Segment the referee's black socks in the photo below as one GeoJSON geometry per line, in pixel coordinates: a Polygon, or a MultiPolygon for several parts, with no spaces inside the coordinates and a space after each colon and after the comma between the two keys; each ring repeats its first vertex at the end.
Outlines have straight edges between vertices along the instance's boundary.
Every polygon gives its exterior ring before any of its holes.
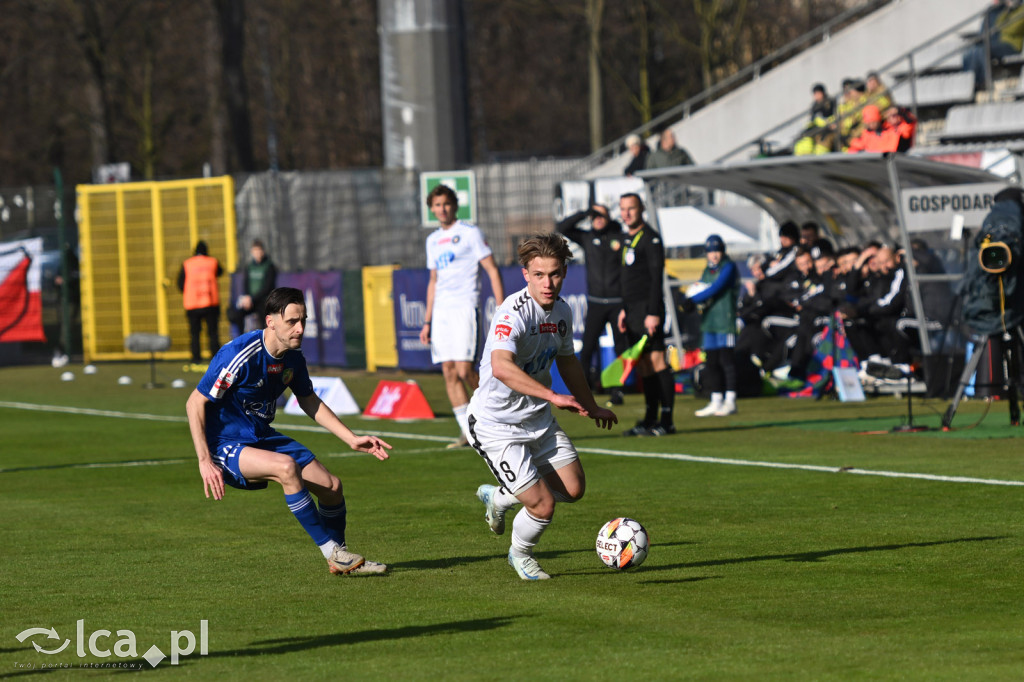
{"type": "Polygon", "coordinates": [[[656,373],[657,380],[656,384],[660,397],[660,424],[665,427],[673,426],[673,416],[675,396],[675,383],[673,370],[670,367],[656,373]]]}

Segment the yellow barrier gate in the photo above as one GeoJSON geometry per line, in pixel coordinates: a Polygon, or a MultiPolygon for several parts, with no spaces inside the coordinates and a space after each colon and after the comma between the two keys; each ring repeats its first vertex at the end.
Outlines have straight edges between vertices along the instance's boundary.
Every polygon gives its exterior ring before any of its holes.
{"type": "Polygon", "coordinates": [[[368,266],[363,268],[364,325],[365,330],[367,367],[368,371],[375,371],[379,367],[398,367],[398,357],[394,316],[392,274],[397,266],[388,265],[384,266],[368,266]]]}
{"type": "Polygon", "coordinates": [[[236,230],[233,181],[229,176],[179,181],[131,183],[108,185],[78,185],[77,190],[80,215],[79,232],[81,251],[81,305],[84,361],[139,358],[126,352],[123,341],[131,333],[146,332],[170,336],[172,343],[170,350],[155,355],[162,359],[189,359],[189,330],[176,280],[183,261],[193,254],[196,241],[207,241],[210,255],[219,259],[225,274],[219,279],[221,304],[220,339],[225,343],[230,337],[224,309],[230,302],[230,273],[236,269],[236,230]]]}

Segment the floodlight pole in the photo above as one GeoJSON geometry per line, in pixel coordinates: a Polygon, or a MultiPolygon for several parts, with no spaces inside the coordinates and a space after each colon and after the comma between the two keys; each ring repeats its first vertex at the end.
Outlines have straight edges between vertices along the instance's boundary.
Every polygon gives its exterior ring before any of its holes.
{"type": "Polygon", "coordinates": [[[915,314],[918,324],[918,331],[923,355],[927,357],[932,355],[931,339],[929,335],[917,278],[916,268],[913,262],[913,252],[904,214],[900,182],[896,165],[897,152],[885,153],[888,174],[893,200],[893,206],[897,219],[901,241],[904,252],[904,261],[915,314]]]}

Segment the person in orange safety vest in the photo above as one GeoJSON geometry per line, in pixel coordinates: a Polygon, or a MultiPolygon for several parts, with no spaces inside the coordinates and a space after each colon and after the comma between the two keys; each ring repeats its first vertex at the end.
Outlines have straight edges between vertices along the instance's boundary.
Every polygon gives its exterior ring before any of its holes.
{"type": "Polygon", "coordinates": [[[206,242],[201,240],[196,243],[194,255],[185,260],[179,273],[177,283],[179,289],[183,294],[183,304],[189,324],[191,341],[190,349],[193,364],[201,364],[202,360],[200,345],[201,326],[205,322],[207,329],[211,358],[220,348],[218,329],[220,310],[219,306],[220,300],[217,279],[224,271],[217,259],[208,255],[208,248],[206,242]]]}
{"type": "Polygon", "coordinates": [[[862,134],[850,141],[848,152],[889,152],[904,151],[912,147],[917,122],[912,113],[905,109],[893,106],[887,109],[884,123],[880,111],[876,105],[870,104],[862,108],[861,117],[866,128],[862,134]]]}

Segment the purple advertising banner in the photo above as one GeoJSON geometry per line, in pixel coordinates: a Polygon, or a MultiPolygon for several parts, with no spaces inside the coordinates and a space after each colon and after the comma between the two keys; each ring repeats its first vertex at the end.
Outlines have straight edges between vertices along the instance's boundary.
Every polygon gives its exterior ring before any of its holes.
{"type": "Polygon", "coordinates": [[[342,272],[300,272],[298,273],[278,273],[277,286],[293,287],[304,291],[307,310],[307,320],[302,349],[308,363],[312,365],[342,367],[346,365],[344,329],[342,310],[342,272]]]}
{"type": "MultiPolygon", "coordinates": [[[[432,364],[429,347],[419,342],[419,333],[423,324],[426,305],[426,292],[429,281],[429,269],[407,269],[393,271],[393,295],[396,338],[399,368],[405,370],[440,370],[440,366],[432,364]]],[[[581,341],[586,313],[586,292],[585,267],[570,264],[560,297],[568,302],[573,311],[574,338],[581,341]]],[[[481,307],[483,311],[483,320],[480,332],[480,348],[483,348],[483,339],[497,306],[490,284],[490,279],[481,271],[481,307]]],[[[507,266],[499,268],[506,297],[526,287],[520,266],[507,266]]]]}

